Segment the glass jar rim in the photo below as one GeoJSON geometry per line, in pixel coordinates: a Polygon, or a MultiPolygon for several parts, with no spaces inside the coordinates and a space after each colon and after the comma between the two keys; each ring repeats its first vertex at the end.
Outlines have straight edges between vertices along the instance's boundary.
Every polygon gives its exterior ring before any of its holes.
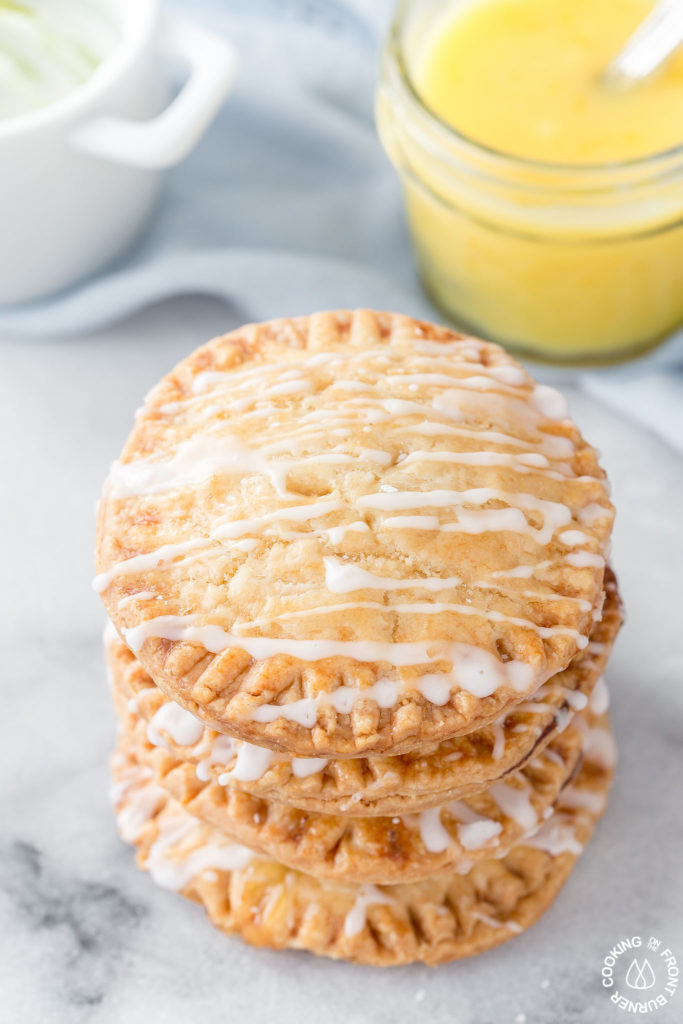
{"type": "Polygon", "coordinates": [[[447,122],[424,102],[417,89],[409,71],[402,39],[402,31],[407,12],[417,0],[399,0],[388,34],[385,54],[392,58],[406,97],[437,132],[449,141],[458,143],[473,154],[490,160],[499,165],[540,174],[555,174],[596,178],[627,172],[656,173],[659,166],[666,165],[663,174],[670,173],[672,161],[676,167],[678,158],[683,169],[683,141],[675,146],[639,157],[601,163],[566,163],[541,160],[519,156],[478,141],[447,122]]]}

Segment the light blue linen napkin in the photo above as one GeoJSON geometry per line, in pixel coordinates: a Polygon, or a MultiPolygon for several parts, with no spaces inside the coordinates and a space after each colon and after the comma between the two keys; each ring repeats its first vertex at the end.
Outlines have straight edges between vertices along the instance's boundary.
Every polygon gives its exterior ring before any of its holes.
{"type": "MultiPolygon", "coordinates": [[[[73,290],[38,303],[0,310],[0,333],[4,336],[54,336],[92,331],[167,296],[200,292],[223,298],[246,320],[299,314],[322,308],[374,306],[439,320],[439,316],[420,289],[413,267],[398,180],[380,146],[374,124],[373,105],[381,38],[391,12],[393,0],[178,0],[167,6],[226,35],[237,47],[242,62],[234,90],[209,132],[186,161],[168,173],[160,203],[146,233],[130,252],[104,273],[73,290]]],[[[647,358],[622,369],[579,374],[577,380],[593,396],[657,433],[683,453],[683,333],[647,358]]]]}

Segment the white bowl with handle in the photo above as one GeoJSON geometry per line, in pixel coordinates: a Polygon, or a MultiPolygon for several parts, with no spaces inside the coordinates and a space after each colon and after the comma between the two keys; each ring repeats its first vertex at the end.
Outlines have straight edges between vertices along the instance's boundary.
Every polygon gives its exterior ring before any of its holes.
{"type": "Polygon", "coordinates": [[[159,0],[96,0],[112,21],[117,35],[109,53],[86,81],[59,99],[30,112],[0,120],[0,304],[29,301],[62,290],[103,268],[135,239],[150,212],[159,186],[161,170],[182,160],[195,145],[222,104],[234,76],[237,58],[231,46],[219,37],[159,10],[159,0]],[[187,79],[171,102],[167,62],[168,57],[179,59],[188,65],[187,79]]]}

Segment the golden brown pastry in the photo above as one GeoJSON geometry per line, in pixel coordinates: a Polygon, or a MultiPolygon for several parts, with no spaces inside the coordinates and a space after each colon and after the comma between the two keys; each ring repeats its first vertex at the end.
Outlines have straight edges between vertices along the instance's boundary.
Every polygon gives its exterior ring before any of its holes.
{"type": "MultiPolygon", "coordinates": [[[[363,817],[303,811],[276,800],[259,798],[217,782],[198,780],[194,766],[177,758],[168,751],[148,742],[144,721],[122,707],[117,709],[124,727],[125,741],[139,763],[152,769],[154,780],[191,814],[235,840],[286,865],[319,877],[353,882],[394,883],[418,880],[447,870],[465,871],[476,860],[502,856],[548,815],[561,789],[579,768],[584,734],[578,722],[574,721],[522,770],[513,773],[476,796],[401,815],[363,817]]],[[[576,713],[584,719],[588,712],[576,713]]]]}
{"type": "Polygon", "coordinates": [[[218,731],[289,753],[313,757],[402,751],[472,731],[499,717],[567,665],[586,643],[602,598],[604,560],[613,514],[596,454],[582,439],[558,393],[533,381],[501,348],[401,316],[363,312],[330,313],[245,327],[207,344],[177,366],[148,396],[128,442],[108,478],[98,516],[97,584],[115,626],[161,689],[218,731]]]}
{"type": "MultiPolygon", "coordinates": [[[[147,723],[147,735],[153,744],[167,748],[177,759],[188,762],[202,781],[213,780],[259,797],[281,801],[304,810],[333,814],[376,815],[402,814],[473,795],[526,764],[531,757],[538,755],[566,722],[573,709],[584,708],[604,670],[621,620],[621,606],[612,572],[606,570],[606,597],[601,621],[595,623],[589,646],[575,657],[565,671],[551,678],[530,700],[514,706],[501,720],[473,732],[403,754],[339,759],[296,758],[215,732],[167,697],[154,683],[134,656],[114,633],[107,642],[107,658],[117,699],[124,702],[147,723]]],[[[605,683],[600,682],[595,700],[601,700],[605,683]]]]}
{"type": "Polygon", "coordinates": [[[130,749],[122,745],[112,761],[114,785],[112,794],[122,838],[138,847],[138,860],[158,884],[177,891],[203,904],[214,924],[225,932],[237,934],[253,945],[299,949],[359,963],[389,966],[419,960],[431,965],[476,954],[507,940],[530,926],[551,903],[568,876],[604,807],[611,772],[604,760],[587,755],[578,777],[562,793],[555,812],[540,828],[501,859],[480,860],[465,875],[452,872],[409,884],[378,886],[321,880],[287,867],[231,841],[184,810],[151,777],[151,771],[137,764],[130,749]]]}

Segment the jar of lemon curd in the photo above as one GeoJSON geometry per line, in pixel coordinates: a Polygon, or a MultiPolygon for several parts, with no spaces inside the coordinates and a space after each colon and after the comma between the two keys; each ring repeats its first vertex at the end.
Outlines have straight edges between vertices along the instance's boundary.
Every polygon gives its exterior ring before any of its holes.
{"type": "Polygon", "coordinates": [[[655,345],[683,323],[683,54],[677,54],[652,80],[621,90],[600,85],[599,75],[654,4],[650,0],[402,0],[386,44],[376,107],[381,139],[402,180],[409,223],[421,277],[432,299],[457,325],[501,342],[521,355],[574,364],[603,363],[632,356],[655,345]]]}

